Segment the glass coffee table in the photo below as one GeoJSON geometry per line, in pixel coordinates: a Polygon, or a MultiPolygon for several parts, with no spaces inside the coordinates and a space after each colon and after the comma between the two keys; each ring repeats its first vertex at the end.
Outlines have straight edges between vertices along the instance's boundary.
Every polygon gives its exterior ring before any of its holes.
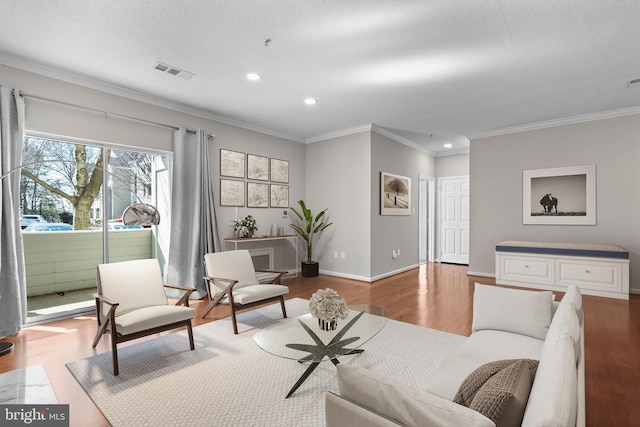
{"type": "Polygon", "coordinates": [[[360,353],[364,351],[360,347],[381,331],[388,321],[388,312],[383,307],[368,305],[354,305],[349,307],[349,314],[347,318],[338,320],[338,325],[335,330],[327,331],[321,330],[317,319],[308,314],[292,319],[286,319],[255,334],[254,339],[258,346],[267,352],[279,357],[296,360],[300,363],[310,363],[307,369],[285,397],[288,398],[298,389],[317,367],[322,362],[330,360],[336,366],[339,362],[337,358],[341,356],[360,353]]]}

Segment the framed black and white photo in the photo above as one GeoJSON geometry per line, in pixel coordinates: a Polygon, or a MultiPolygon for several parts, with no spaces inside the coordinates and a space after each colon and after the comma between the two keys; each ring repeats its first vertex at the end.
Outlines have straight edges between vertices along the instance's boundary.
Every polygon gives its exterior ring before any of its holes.
{"type": "Polygon", "coordinates": [[[380,172],[380,215],[411,215],[411,178],[384,172],[380,172]]]}
{"type": "Polygon", "coordinates": [[[245,178],[245,154],[243,153],[224,149],[220,149],[220,175],[223,176],[238,178],[245,178]]]}
{"type": "Polygon", "coordinates": [[[584,165],[544,169],[523,170],[523,224],[596,225],[596,165],[584,165]]]}
{"type": "Polygon", "coordinates": [[[271,158],[271,164],[270,162],[271,172],[270,170],[271,176],[271,181],[276,182],[285,183],[289,183],[289,161],[271,158]]]}
{"type": "Polygon", "coordinates": [[[289,187],[286,185],[282,185],[270,184],[270,206],[272,207],[285,208],[289,207],[289,187]]]}
{"type": "Polygon", "coordinates": [[[247,207],[262,208],[269,208],[269,185],[267,184],[248,182],[247,185],[247,207]]]}
{"type": "Polygon", "coordinates": [[[243,181],[234,180],[220,179],[220,206],[245,206],[245,182],[243,181]]]}
{"type": "Polygon", "coordinates": [[[264,181],[268,181],[269,177],[269,159],[270,158],[251,154],[247,154],[247,175],[248,179],[259,180],[264,181]]]}

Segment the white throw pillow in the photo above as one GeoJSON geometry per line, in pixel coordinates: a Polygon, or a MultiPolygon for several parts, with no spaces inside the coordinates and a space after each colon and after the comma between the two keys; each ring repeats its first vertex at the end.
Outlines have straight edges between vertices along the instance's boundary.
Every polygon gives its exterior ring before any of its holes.
{"type": "Polygon", "coordinates": [[[394,381],[382,375],[361,367],[342,363],[337,366],[337,375],[340,395],[356,403],[394,420],[406,426],[422,426],[445,427],[455,426],[496,427],[492,421],[478,412],[414,387],[394,381]]]}
{"type": "Polygon", "coordinates": [[[498,287],[476,283],[475,286],[473,306],[473,318],[472,331],[487,330],[498,330],[525,335],[544,340],[547,334],[552,316],[552,293],[548,291],[531,291],[498,287]]]}

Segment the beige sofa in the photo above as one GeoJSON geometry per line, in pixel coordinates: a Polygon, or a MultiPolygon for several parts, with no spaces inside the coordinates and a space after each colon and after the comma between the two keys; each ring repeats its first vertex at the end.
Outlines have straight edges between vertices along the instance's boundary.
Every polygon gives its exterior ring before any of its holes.
{"type": "Polygon", "coordinates": [[[410,426],[544,426],[581,427],[585,425],[584,334],[581,293],[576,286],[570,286],[560,302],[554,301],[552,293],[547,291],[530,291],[475,284],[472,334],[438,369],[422,388],[415,388],[353,364],[342,363],[337,366],[339,393],[327,392],[325,404],[326,425],[330,427],[385,426],[405,425],[410,426]]]}

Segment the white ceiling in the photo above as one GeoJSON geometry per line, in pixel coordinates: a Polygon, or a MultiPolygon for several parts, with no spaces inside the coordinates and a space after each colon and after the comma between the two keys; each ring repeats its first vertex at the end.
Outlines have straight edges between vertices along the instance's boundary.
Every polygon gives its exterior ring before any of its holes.
{"type": "Polygon", "coordinates": [[[86,76],[136,97],[156,97],[184,110],[302,142],[311,142],[372,124],[381,131],[436,154],[468,150],[469,138],[537,124],[597,117],[602,113],[627,114],[640,111],[640,87],[629,87],[629,81],[640,77],[640,0],[495,0],[491,1],[415,0],[333,0],[311,1],[289,0],[207,0],[86,1],[68,0],[2,0],[0,19],[0,63],[42,70],[68,71],[86,84],[86,76]],[[153,69],[158,61],[195,74],[189,81],[153,69]],[[256,83],[244,77],[249,71],[262,75],[256,83]],[[305,96],[319,99],[315,107],[303,104],[305,96]],[[443,150],[443,142],[452,142],[453,149],[443,150]]]}

